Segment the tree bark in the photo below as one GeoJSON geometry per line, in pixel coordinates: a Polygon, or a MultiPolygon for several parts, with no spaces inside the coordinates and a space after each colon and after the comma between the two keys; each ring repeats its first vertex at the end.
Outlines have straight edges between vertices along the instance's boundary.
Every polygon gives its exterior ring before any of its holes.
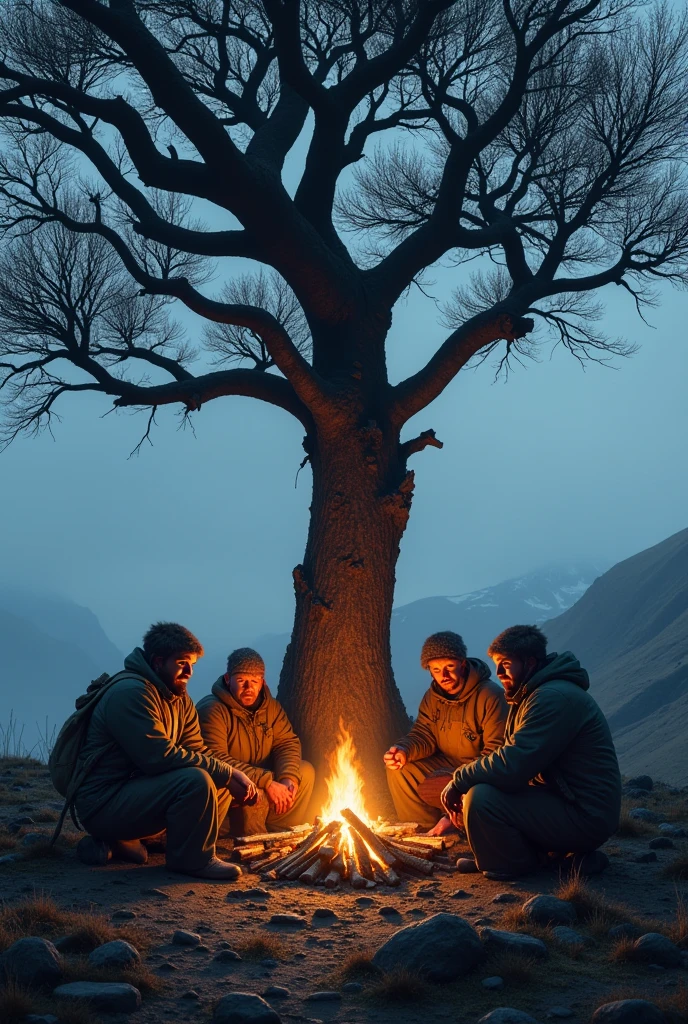
{"type": "Polygon", "coordinates": [[[294,629],[281,674],[279,695],[303,744],[304,754],[316,767],[316,786],[311,813],[319,813],[324,797],[328,755],[335,749],[340,723],[352,734],[362,769],[366,807],[371,815],[391,808],[382,756],[388,745],[406,731],[410,723],[392,673],[390,642],[390,623],[399,546],[408,518],[413,488],[413,474],[407,472],[397,430],[369,419],[365,428],[352,423],[342,428],[343,415],[336,431],[317,430],[303,441],[313,470],[313,498],[305,561],[294,570],[296,605],[294,629]]]}

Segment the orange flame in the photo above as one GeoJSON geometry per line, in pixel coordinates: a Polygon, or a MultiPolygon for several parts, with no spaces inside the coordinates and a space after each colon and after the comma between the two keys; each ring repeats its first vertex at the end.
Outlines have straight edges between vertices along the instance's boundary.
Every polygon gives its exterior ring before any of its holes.
{"type": "Polygon", "coordinates": [[[360,765],[352,737],[340,719],[339,727],[340,731],[336,748],[328,758],[330,773],[326,781],[328,797],[321,814],[323,821],[328,822],[336,820],[343,821],[341,814],[342,809],[350,809],[367,824],[370,824],[362,795],[363,781],[360,765]]]}

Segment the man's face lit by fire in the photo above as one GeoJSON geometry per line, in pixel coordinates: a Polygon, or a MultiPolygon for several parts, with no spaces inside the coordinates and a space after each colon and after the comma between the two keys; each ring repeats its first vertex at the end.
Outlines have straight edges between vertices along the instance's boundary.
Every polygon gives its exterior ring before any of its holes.
{"type": "Polygon", "coordinates": [[[240,672],[229,677],[229,690],[233,697],[244,707],[251,707],[258,699],[264,685],[264,678],[262,674],[258,673],[248,673],[240,672]]]}
{"type": "Polygon", "coordinates": [[[450,695],[458,694],[464,684],[466,676],[466,662],[462,660],[442,658],[428,660],[428,667],[434,680],[443,691],[450,695]]]}
{"type": "Polygon", "coordinates": [[[512,697],[519,689],[523,683],[529,679],[537,665],[536,659],[532,657],[523,658],[513,655],[495,653],[491,656],[495,664],[496,674],[503,686],[507,697],[512,697]]]}
{"type": "Polygon", "coordinates": [[[151,666],[160,679],[171,692],[178,696],[183,695],[186,691],[188,683],[193,673],[193,667],[197,660],[197,653],[182,653],[165,659],[158,656],[153,658],[151,666]]]}

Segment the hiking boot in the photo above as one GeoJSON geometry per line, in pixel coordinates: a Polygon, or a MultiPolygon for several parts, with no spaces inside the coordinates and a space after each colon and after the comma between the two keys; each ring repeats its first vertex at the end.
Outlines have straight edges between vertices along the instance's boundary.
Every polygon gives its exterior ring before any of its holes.
{"type": "Polygon", "coordinates": [[[478,869],[474,859],[471,857],[462,857],[457,860],[456,865],[458,872],[464,874],[469,874],[478,873],[478,869]]]}
{"type": "Polygon", "coordinates": [[[203,879],[222,881],[236,881],[242,874],[241,867],[237,864],[229,863],[217,857],[213,857],[209,863],[204,867],[196,870],[187,870],[180,872],[203,879]]]}
{"type": "Polygon", "coordinates": [[[140,840],[132,840],[128,841],[117,841],[112,844],[112,856],[113,860],[127,862],[139,865],[147,863],[148,859],[148,852],[146,848],[140,840]]]}
{"type": "Polygon", "coordinates": [[[84,864],[92,866],[104,866],[112,859],[112,849],[110,845],[103,840],[99,840],[89,835],[85,835],[78,843],[76,847],[77,858],[84,864]]]}

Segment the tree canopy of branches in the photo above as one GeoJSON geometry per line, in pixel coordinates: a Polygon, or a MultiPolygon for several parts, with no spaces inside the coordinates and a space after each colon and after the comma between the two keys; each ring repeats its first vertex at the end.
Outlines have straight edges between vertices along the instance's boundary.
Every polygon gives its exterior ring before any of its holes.
{"type": "Polygon", "coordinates": [[[611,283],[629,291],[641,312],[660,280],[686,284],[688,269],[688,191],[685,172],[688,21],[669,6],[621,0],[4,0],[0,30],[1,218],[4,236],[0,273],[0,381],[9,411],[7,438],[48,425],[56,404],[69,392],[89,390],[110,395],[117,407],[179,406],[187,416],[219,396],[246,395],[277,405],[301,421],[314,476],[312,520],[304,563],[295,570],[297,614],[280,690],[317,760],[344,715],[366,749],[376,750],[405,720],[389,664],[389,625],[396,559],[414,488],[407,458],[437,440],[431,430],[401,442],[403,425],[435,399],[469,361],[497,354],[503,364],[532,352],[548,331],[577,358],[605,360],[633,347],[602,332],[598,290],[611,283]],[[443,313],[448,335],[425,366],[395,385],[388,380],[385,351],[394,305],[428,268],[442,261],[457,266],[457,290],[443,313]],[[198,315],[198,337],[187,343],[171,316],[175,301],[198,315]],[[366,700],[347,698],[353,664],[362,653],[366,700]],[[285,161],[303,154],[295,189],[285,175],[285,161]],[[202,347],[212,354],[196,373],[191,368],[202,347]],[[227,283],[214,292],[212,274],[227,283]]]}

